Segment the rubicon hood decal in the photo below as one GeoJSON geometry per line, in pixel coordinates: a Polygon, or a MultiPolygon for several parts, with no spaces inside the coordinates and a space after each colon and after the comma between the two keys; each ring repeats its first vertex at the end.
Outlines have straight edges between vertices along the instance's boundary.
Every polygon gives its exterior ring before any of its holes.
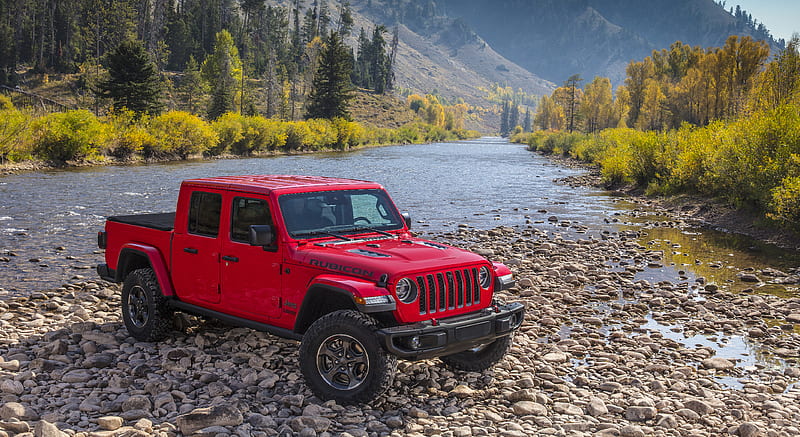
{"type": "Polygon", "coordinates": [[[344,273],[357,275],[369,277],[372,277],[374,272],[355,266],[340,264],[335,263],[316,259],[312,258],[309,262],[310,265],[332,270],[340,271],[344,273]]]}

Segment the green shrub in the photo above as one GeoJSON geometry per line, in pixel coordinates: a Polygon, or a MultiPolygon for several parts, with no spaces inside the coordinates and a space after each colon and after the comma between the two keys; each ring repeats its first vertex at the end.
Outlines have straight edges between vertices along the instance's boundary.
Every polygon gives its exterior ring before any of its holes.
{"type": "Polygon", "coordinates": [[[793,224],[795,229],[800,228],[800,177],[796,176],[791,176],[783,179],[779,185],[771,191],[771,199],[769,216],[776,219],[793,224]]]}
{"type": "Polygon", "coordinates": [[[147,131],[147,126],[150,118],[146,115],[137,116],[133,111],[127,110],[114,110],[100,120],[107,127],[109,131],[103,152],[120,159],[128,159],[142,152],[146,147],[153,144],[155,140],[151,134],[147,131]]]}
{"type": "Polygon", "coordinates": [[[355,122],[349,121],[343,118],[335,118],[332,122],[336,132],[336,147],[341,150],[351,147],[355,147],[361,143],[364,136],[364,128],[359,124],[355,122]]]}
{"type": "Polygon", "coordinates": [[[60,162],[83,159],[92,159],[99,158],[99,146],[104,143],[106,134],[108,128],[99,122],[93,114],[86,110],[74,110],[65,112],[49,114],[35,120],[32,124],[33,151],[35,155],[43,159],[60,162]]]}
{"type": "Polygon", "coordinates": [[[523,144],[527,143],[529,138],[532,134],[527,132],[515,132],[510,136],[509,141],[513,143],[523,144]]]}
{"type": "Polygon", "coordinates": [[[201,154],[216,147],[219,141],[216,132],[205,122],[195,115],[181,111],[171,111],[154,118],[150,126],[150,131],[156,142],[144,148],[145,157],[165,158],[174,157],[185,159],[192,155],[201,154]]]}
{"type": "Polygon", "coordinates": [[[139,154],[148,147],[152,147],[156,140],[147,130],[143,125],[134,125],[120,133],[119,131],[109,143],[109,153],[113,156],[122,159],[127,159],[137,154],[139,154]]]}
{"type": "Polygon", "coordinates": [[[442,127],[437,126],[429,124],[425,126],[424,139],[427,142],[439,142],[444,141],[448,139],[448,135],[446,130],[442,127]]]}
{"type": "MultiPolygon", "coordinates": [[[[10,99],[5,98],[9,101],[7,105],[0,99],[0,164],[10,160],[24,159],[30,151],[26,139],[31,120],[29,116],[14,108],[10,103],[10,99]]],[[[1,99],[6,97],[0,94],[1,99]]]]}
{"type": "Polygon", "coordinates": [[[300,150],[307,144],[307,139],[310,134],[309,126],[304,122],[289,122],[287,123],[285,148],[287,151],[300,150]]]}
{"type": "Polygon", "coordinates": [[[249,148],[245,139],[244,134],[246,127],[246,117],[237,113],[227,112],[210,124],[217,135],[218,141],[216,145],[206,150],[205,154],[212,156],[220,155],[229,150],[233,153],[239,155],[249,154],[249,148]]]}
{"type": "Polygon", "coordinates": [[[387,135],[385,140],[379,142],[383,144],[394,142],[402,144],[414,144],[420,142],[421,132],[417,128],[415,123],[407,123],[399,128],[394,135],[387,135]]]}
{"type": "Polygon", "coordinates": [[[326,119],[310,119],[300,123],[305,123],[307,130],[304,143],[306,147],[312,150],[326,149],[335,147],[337,143],[337,132],[332,122],[326,119]]]}
{"type": "Polygon", "coordinates": [[[248,140],[247,154],[259,152],[274,151],[284,147],[287,139],[287,128],[286,123],[278,120],[268,119],[258,116],[254,116],[246,118],[246,128],[243,134],[248,140]]]}
{"type": "Polygon", "coordinates": [[[616,153],[608,153],[600,160],[602,180],[607,184],[616,185],[630,182],[629,171],[629,164],[630,160],[629,156],[623,154],[621,150],[617,150],[616,153]]]}
{"type": "Polygon", "coordinates": [[[13,110],[15,109],[13,104],[11,98],[3,94],[0,94],[0,111],[4,111],[13,110]]]}
{"type": "Polygon", "coordinates": [[[596,162],[602,157],[609,144],[603,140],[602,133],[585,137],[579,140],[574,144],[572,152],[573,157],[582,161],[591,163],[596,162]]]}

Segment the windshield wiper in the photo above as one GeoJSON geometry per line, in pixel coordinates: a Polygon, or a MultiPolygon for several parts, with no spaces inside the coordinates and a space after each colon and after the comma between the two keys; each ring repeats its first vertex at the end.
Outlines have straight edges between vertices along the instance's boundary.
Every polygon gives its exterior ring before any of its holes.
{"type": "Polygon", "coordinates": [[[345,229],[344,229],[340,231],[346,233],[353,232],[369,231],[392,237],[396,237],[396,235],[385,231],[370,227],[366,227],[362,226],[363,227],[357,227],[345,229]]]}
{"type": "Polygon", "coordinates": [[[309,231],[291,234],[295,237],[304,236],[310,236],[325,235],[330,236],[346,241],[352,241],[352,239],[332,232],[326,231],[322,231],[316,230],[318,231],[309,231]]]}

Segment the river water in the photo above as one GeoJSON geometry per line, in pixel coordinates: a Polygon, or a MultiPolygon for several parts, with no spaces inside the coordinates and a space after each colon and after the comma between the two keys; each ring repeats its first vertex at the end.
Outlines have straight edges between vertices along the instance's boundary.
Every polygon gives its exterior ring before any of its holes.
{"type": "Polygon", "coordinates": [[[102,229],[104,218],[111,215],[167,211],[174,210],[180,181],[188,178],[248,174],[298,174],[334,176],[375,181],[385,185],[400,210],[411,213],[417,230],[443,231],[462,223],[481,228],[518,224],[555,215],[561,220],[595,224],[618,209],[613,199],[596,190],[585,188],[573,189],[553,183],[553,179],[579,174],[579,170],[560,167],[518,145],[511,145],[498,137],[465,142],[371,148],[347,153],[283,156],[266,158],[201,161],[131,166],[112,166],[27,173],[0,177],[0,226],[1,256],[9,260],[0,264],[0,287],[14,293],[57,287],[75,275],[94,276],[90,269],[102,259],[95,251],[96,232],[102,229]]]}
{"type": "MultiPolygon", "coordinates": [[[[655,216],[640,207],[595,188],[567,186],[554,180],[582,174],[583,170],[564,167],[503,139],[492,137],[460,142],[370,148],[352,152],[123,166],[112,166],[25,173],[0,177],[0,289],[15,294],[56,287],[78,275],[93,278],[93,267],[103,259],[96,247],[96,235],[108,215],[174,211],[180,181],[190,178],[248,174],[295,174],[332,176],[377,181],[386,187],[400,210],[411,214],[416,231],[443,232],[464,224],[478,228],[532,225],[556,234],[598,238],[602,232],[640,231],[640,244],[665,253],[665,266],[650,268],[643,276],[655,280],[674,280],[680,270],[689,280],[699,275],[733,289],[749,287],[735,279],[735,274],[746,267],[786,270],[800,266],[799,255],[737,236],[708,230],[680,229],[652,225],[667,218],[655,216]]],[[[764,284],[758,291],[794,295],[796,289],[764,284]]]]}
{"type": "MultiPolygon", "coordinates": [[[[126,166],[113,166],[25,173],[0,177],[0,293],[12,296],[55,287],[82,278],[96,278],[94,267],[103,259],[96,247],[96,235],[108,215],[174,211],[180,181],[188,178],[249,174],[295,174],[331,176],[377,181],[385,186],[401,211],[411,213],[415,230],[436,233],[455,229],[462,224],[485,229],[501,226],[535,226],[550,233],[583,238],[600,238],[602,232],[639,232],[639,243],[665,254],[662,265],[654,265],[636,276],[648,280],[693,281],[700,276],[734,291],[761,292],[797,297],[797,289],[781,285],[747,284],[737,280],[736,274],[746,268],[792,270],[800,265],[798,254],[758,243],[743,237],[702,229],[681,229],[657,225],[666,218],[593,187],[570,187],[554,180],[582,174],[583,170],[564,167],[501,138],[484,138],[470,141],[371,148],[351,152],[126,166]]],[[[719,354],[755,356],[746,345],[719,345],[719,354]]],[[[654,322],[647,327],[668,333],[669,329],[654,322]]]]}

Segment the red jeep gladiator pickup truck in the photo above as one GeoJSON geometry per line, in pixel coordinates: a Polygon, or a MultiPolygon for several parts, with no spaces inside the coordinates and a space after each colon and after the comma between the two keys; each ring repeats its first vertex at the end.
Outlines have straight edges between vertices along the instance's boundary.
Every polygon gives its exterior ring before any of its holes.
{"type": "Polygon", "coordinates": [[[392,385],[398,358],[414,360],[438,357],[453,369],[481,371],[500,361],[510,346],[512,334],[523,323],[524,307],[520,303],[505,304],[493,300],[493,292],[513,285],[510,269],[468,251],[413,237],[409,232],[409,215],[400,214],[381,185],[372,182],[309,176],[233,176],[187,180],[182,183],[175,213],[110,216],[98,238],[99,247],[105,249],[105,263],[98,266],[98,274],[105,280],[122,283],[122,313],[125,327],[136,340],[157,341],[169,334],[174,310],[209,317],[300,341],[300,368],[308,385],[318,397],[350,404],[374,400],[392,385]]]}

